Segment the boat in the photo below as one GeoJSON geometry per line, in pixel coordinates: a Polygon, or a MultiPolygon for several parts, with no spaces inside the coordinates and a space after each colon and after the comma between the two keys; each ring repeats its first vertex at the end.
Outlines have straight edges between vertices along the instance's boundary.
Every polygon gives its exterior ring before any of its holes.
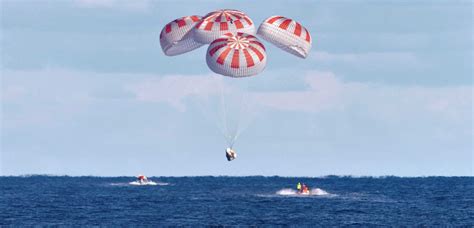
{"type": "Polygon", "coordinates": [[[158,185],[158,183],[151,181],[142,182],[138,181],[132,181],[134,182],[129,182],[130,185],[144,186],[145,185],[158,185]]]}
{"type": "Polygon", "coordinates": [[[141,174],[137,176],[137,180],[129,183],[131,185],[157,185],[157,183],[150,180],[144,175],[141,175],[141,174]]]}

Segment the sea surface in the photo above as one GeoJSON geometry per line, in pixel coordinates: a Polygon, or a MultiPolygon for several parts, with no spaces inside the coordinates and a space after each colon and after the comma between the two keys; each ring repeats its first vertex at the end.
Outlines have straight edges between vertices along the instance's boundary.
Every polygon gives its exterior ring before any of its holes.
{"type": "Polygon", "coordinates": [[[129,184],[136,177],[80,177],[58,176],[24,176],[20,177],[0,177],[0,226],[7,225],[21,226],[34,225],[114,226],[201,225],[304,225],[327,226],[376,226],[380,225],[399,226],[423,225],[427,226],[448,225],[474,227],[474,177],[426,177],[420,178],[382,177],[377,178],[365,177],[344,177],[332,176],[317,178],[277,177],[150,177],[158,184],[153,186],[138,186],[129,184]],[[297,182],[303,182],[314,189],[311,195],[298,195],[294,191],[297,182]]]}

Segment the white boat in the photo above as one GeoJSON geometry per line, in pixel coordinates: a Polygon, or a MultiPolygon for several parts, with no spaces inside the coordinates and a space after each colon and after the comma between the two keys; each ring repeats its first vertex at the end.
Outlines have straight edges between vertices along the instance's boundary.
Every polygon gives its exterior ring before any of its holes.
{"type": "Polygon", "coordinates": [[[129,182],[130,185],[135,185],[139,186],[144,185],[158,185],[158,183],[151,181],[132,181],[134,182],[129,182]]]}

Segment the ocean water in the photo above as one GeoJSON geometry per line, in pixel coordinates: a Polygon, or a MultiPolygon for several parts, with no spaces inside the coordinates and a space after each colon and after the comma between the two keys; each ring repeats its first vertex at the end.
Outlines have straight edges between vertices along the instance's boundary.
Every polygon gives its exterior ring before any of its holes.
{"type": "Polygon", "coordinates": [[[77,226],[88,225],[114,226],[199,225],[302,225],[339,226],[343,225],[366,226],[388,225],[392,226],[419,225],[433,226],[437,225],[474,226],[474,177],[441,177],[407,178],[393,177],[373,178],[367,177],[359,178],[331,176],[322,178],[250,177],[150,177],[158,184],[153,186],[138,186],[129,184],[135,177],[79,177],[57,176],[27,176],[23,177],[0,177],[0,225],[73,225],[77,226]],[[295,194],[293,189],[299,180],[313,188],[312,194],[304,196],[295,194]]]}

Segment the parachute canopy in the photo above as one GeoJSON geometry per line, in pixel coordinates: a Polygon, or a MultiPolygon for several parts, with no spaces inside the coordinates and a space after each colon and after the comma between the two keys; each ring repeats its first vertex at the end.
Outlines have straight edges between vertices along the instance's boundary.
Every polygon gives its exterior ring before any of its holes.
{"type": "Polygon", "coordinates": [[[267,58],[264,45],[254,36],[257,35],[287,52],[302,58],[306,58],[311,50],[312,43],[312,39],[308,30],[298,22],[283,16],[272,16],[264,20],[256,32],[255,25],[248,15],[238,10],[226,9],[221,9],[209,13],[202,17],[196,15],[179,18],[167,24],[160,33],[160,43],[164,53],[169,56],[179,55],[194,50],[206,44],[210,44],[206,55],[206,60],[209,67],[215,73],[227,76],[240,78],[255,75],[262,72],[265,67],[267,58]]]}
{"type": "Polygon", "coordinates": [[[245,77],[255,75],[263,71],[266,65],[266,61],[267,57],[264,45],[258,40],[255,36],[243,33],[238,33],[234,35],[232,33],[228,33],[213,41],[209,46],[206,55],[207,64],[212,71],[219,74],[232,77],[245,77]]]}
{"type": "Polygon", "coordinates": [[[312,42],[310,34],[306,28],[296,21],[287,18],[282,16],[273,16],[266,19],[260,26],[257,33],[260,37],[269,42],[275,45],[281,49],[292,54],[302,58],[306,58],[311,48],[312,42]]]}
{"type": "Polygon", "coordinates": [[[162,30],[160,34],[160,43],[163,51],[167,56],[172,56],[185,53],[201,47],[203,44],[196,42],[192,36],[192,32],[193,27],[201,21],[201,17],[194,15],[192,16],[186,16],[175,20],[167,24],[162,30]]]}
{"type": "Polygon", "coordinates": [[[222,9],[209,13],[203,17],[201,22],[195,26],[194,33],[194,39],[198,42],[205,44],[209,44],[210,43],[221,36],[227,33],[232,33],[234,34],[238,32],[255,35],[256,31],[255,27],[252,20],[244,13],[240,11],[236,10],[226,9],[222,9]]]}

